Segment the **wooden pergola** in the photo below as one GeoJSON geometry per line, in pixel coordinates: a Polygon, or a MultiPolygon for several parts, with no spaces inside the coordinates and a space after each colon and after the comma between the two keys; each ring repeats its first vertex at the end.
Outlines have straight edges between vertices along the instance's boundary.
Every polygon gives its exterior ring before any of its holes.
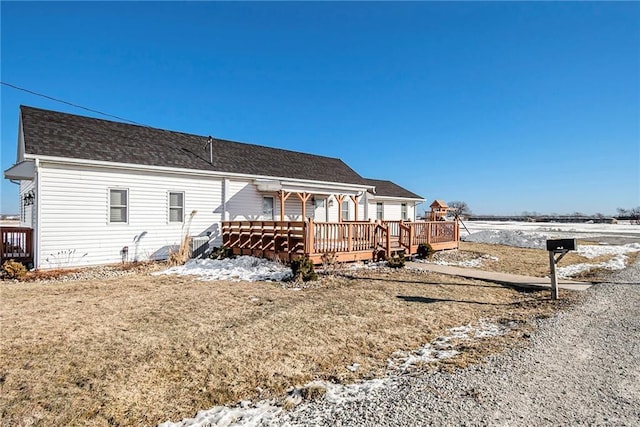
{"type": "MultiPolygon", "coordinates": [[[[299,192],[280,190],[277,192],[280,205],[280,221],[285,221],[285,203],[292,194],[296,194],[301,203],[301,215],[303,220],[307,220],[306,209],[306,203],[313,195],[308,192],[299,192]]],[[[349,197],[354,203],[354,220],[358,220],[358,206],[361,195],[357,195],[333,194],[333,196],[336,200],[338,204],[338,222],[342,223],[344,220],[342,217],[342,206],[346,198],[349,197]]]]}

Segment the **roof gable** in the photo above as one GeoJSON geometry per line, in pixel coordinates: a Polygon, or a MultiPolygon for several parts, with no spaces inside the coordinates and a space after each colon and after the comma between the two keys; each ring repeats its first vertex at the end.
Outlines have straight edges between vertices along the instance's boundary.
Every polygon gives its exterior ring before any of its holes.
{"type": "Polygon", "coordinates": [[[446,202],[437,199],[429,206],[432,208],[449,208],[449,207],[446,202]]]}
{"type": "Polygon", "coordinates": [[[418,199],[423,200],[422,197],[400,186],[391,181],[385,180],[369,179],[367,178],[366,180],[369,185],[375,186],[375,194],[379,196],[418,199]]]}
{"type": "Polygon", "coordinates": [[[131,164],[224,172],[240,174],[366,185],[366,181],[340,159],[219,139],[213,139],[213,166],[210,161],[207,145],[208,137],[69,114],[25,106],[21,106],[21,116],[26,154],[37,156],[48,156],[131,164]]]}

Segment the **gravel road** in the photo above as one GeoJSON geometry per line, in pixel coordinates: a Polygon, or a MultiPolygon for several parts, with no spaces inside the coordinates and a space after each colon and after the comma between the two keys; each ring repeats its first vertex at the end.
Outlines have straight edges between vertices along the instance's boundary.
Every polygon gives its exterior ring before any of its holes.
{"type": "Polygon", "coordinates": [[[441,372],[393,379],[390,386],[372,391],[362,399],[333,404],[323,401],[302,404],[292,411],[277,419],[274,425],[389,426],[444,425],[485,425],[504,426],[587,425],[640,426],[640,261],[612,277],[611,283],[598,284],[589,289],[585,302],[555,317],[541,321],[527,348],[511,350],[489,358],[486,363],[450,374],[441,372]]]}

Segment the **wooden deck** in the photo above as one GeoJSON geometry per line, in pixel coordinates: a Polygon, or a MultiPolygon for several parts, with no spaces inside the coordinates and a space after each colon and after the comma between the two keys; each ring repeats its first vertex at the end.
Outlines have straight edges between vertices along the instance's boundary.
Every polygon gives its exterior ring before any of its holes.
{"type": "Polygon", "coordinates": [[[406,255],[413,255],[417,253],[418,247],[421,243],[430,244],[434,250],[454,249],[458,248],[459,238],[459,228],[456,222],[435,221],[431,222],[413,222],[391,221],[379,223],[356,221],[333,223],[310,221],[222,221],[223,246],[231,249],[235,255],[250,255],[288,261],[301,256],[308,256],[315,264],[321,264],[322,254],[335,253],[337,261],[344,262],[384,258],[397,251],[404,250],[406,255]]]}
{"type": "Polygon", "coordinates": [[[19,227],[0,227],[0,239],[2,242],[2,250],[0,253],[0,264],[4,263],[7,260],[12,260],[23,263],[28,267],[32,266],[34,261],[33,248],[33,231],[31,228],[19,227]]]}

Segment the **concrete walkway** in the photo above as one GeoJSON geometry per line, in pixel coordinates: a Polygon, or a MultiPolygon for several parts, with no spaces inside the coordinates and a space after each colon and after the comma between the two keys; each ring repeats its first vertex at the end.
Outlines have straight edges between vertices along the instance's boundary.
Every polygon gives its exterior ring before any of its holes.
{"type": "MultiPolygon", "coordinates": [[[[483,271],[478,269],[414,262],[407,262],[406,267],[414,268],[441,274],[451,275],[480,280],[511,286],[523,288],[546,289],[551,289],[550,278],[543,278],[496,272],[483,271]]],[[[592,286],[592,283],[574,281],[563,279],[558,279],[558,285],[559,289],[574,290],[585,290],[592,286]]]]}

